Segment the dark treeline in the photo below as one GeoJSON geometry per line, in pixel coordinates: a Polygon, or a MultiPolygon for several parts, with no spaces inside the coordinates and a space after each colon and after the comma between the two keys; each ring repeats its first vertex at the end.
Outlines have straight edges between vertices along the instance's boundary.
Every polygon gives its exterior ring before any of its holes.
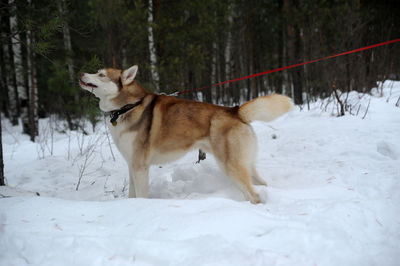
{"type": "MultiPolygon", "coordinates": [[[[396,1],[330,0],[266,0],[262,1],[206,0],[88,0],[1,0],[1,36],[0,63],[1,110],[15,126],[21,120],[24,132],[30,135],[33,141],[37,133],[37,118],[55,114],[66,120],[70,130],[79,127],[78,119],[84,115],[95,123],[99,115],[95,102],[78,88],[77,78],[80,71],[94,72],[103,67],[125,68],[135,64],[139,65],[138,78],[148,90],[167,93],[206,86],[215,83],[279,67],[306,61],[400,37],[400,6],[396,1]]],[[[275,92],[287,94],[298,104],[320,97],[327,97],[336,89],[341,92],[357,91],[368,92],[380,80],[400,78],[400,54],[399,43],[382,47],[252,79],[245,80],[181,96],[220,104],[233,105],[260,95],[275,92]]]]}

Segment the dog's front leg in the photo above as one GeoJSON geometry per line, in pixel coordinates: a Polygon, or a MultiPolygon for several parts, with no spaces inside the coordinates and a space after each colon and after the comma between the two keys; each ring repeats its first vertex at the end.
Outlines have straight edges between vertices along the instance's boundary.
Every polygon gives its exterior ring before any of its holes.
{"type": "Polygon", "coordinates": [[[149,166],[147,165],[139,165],[141,166],[134,167],[134,188],[136,197],[143,198],[148,198],[149,190],[149,166]]]}

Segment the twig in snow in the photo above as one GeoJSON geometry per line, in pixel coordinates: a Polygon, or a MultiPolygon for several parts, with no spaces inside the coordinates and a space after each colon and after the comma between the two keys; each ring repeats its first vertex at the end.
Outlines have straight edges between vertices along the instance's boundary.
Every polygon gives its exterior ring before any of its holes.
{"type": "Polygon", "coordinates": [[[358,116],[360,110],[361,104],[359,104],[357,111],[356,116],[358,116]]]}
{"type": "Polygon", "coordinates": [[[392,80],[389,92],[389,95],[386,101],[388,104],[389,102],[389,101],[392,95],[392,89],[394,84],[394,80],[393,82],[392,80]]]}
{"type": "Polygon", "coordinates": [[[365,118],[369,109],[371,98],[370,98],[367,106],[366,111],[363,117],[361,118],[364,119],[365,118]]]}
{"type": "Polygon", "coordinates": [[[386,73],[385,75],[384,73],[383,78],[380,85],[380,90],[378,87],[378,91],[380,91],[380,97],[383,97],[383,89],[384,83],[386,79],[386,73]]]}
{"type": "Polygon", "coordinates": [[[71,146],[71,133],[69,130],[68,137],[68,162],[70,160],[70,156],[71,146]]]}
{"type": "Polygon", "coordinates": [[[395,105],[396,107],[400,107],[400,95],[395,105]]]}
{"type": "Polygon", "coordinates": [[[336,89],[336,85],[334,82],[333,87],[333,91],[340,108],[340,114],[339,112],[338,116],[344,116],[345,114],[345,112],[344,105],[339,96],[336,89]]]}
{"type": "Polygon", "coordinates": [[[85,134],[80,132],[77,132],[76,137],[79,150],[81,156],[82,155],[83,155],[84,146],[85,134]]]}
{"type": "Polygon", "coordinates": [[[43,125],[39,127],[39,134],[37,138],[37,143],[36,147],[39,160],[40,159],[44,159],[46,156],[46,149],[50,156],[53,156],[54,142],[54,135],[55,129],[54,116],[50,116],[48,119],[47,123],[45,126],[43,125]],[[50,145],[49,142],[49,138],[50,140],[50,145]]]}
{"type": "Polygon", "coordinates": [[[96,141],[93,143],[88,145],[83,155],[84,155],[84,159],[83,163],[79,166],[79,175],[78,182],[76,187],[76,191],[78,191],[82,178],[83,177],[86,170],[87,166],[91,160],[93,156],[95,149],[96,143],[97,145],[96,141]]]}
{"type": "Polygon", "coordinates": [[[327,102],[324,108],[323,108],[326,113],[328,107],[332,100],[331,101],[331,96],[329,96],[329,99],[328,97],[327,102]]]}
{"type": "Polygon", "coordinates": [[[125,191],[127,190],[128,183],[125,177],[122,190],[122,194],[125,195],[125,191]]]}

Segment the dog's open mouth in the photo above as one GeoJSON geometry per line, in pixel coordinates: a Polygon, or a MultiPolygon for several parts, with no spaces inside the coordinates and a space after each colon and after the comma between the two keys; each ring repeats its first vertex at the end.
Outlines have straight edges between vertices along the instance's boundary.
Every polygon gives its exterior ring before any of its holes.
{"type": "Polygon", "coordinates": [[[91,83],[87,83],[83,81],[80,79],[80,84],[87,87],[97,88],[97,86],[91,83]]]}

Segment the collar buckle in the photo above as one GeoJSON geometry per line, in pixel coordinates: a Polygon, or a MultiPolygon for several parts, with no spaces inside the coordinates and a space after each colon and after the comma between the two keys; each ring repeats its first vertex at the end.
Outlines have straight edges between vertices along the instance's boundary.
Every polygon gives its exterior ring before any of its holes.
{"type": "Polygon", "coordinates": [[[110,118],[111,116],[110,123],[114,126],[118,125],[117,124],[117,120],[119,117],[121,115],[131,110],[140,105],[143,101],[143,99],[141,99],[141,100],[133,104],[128,104],[122,107],[121,109],[112,111],[110,113],[110,118]]]}

